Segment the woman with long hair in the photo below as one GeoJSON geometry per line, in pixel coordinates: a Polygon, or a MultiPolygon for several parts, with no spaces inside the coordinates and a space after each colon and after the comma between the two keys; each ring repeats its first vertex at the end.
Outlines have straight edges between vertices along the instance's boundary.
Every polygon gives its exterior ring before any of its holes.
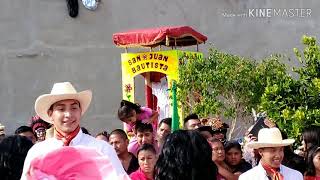
{"type": "Polygon", "coordinates": [[[312,146],[314,147],[310,147],[308,152],[307,153],[307,157],[306,161],[307,167],[305,174],[304,180],[320,180],[320,147],[318,146],[312,146]]]}
{"type": "Polygon", "coordinates": [[[211,161],[211,148],[209,144],[203,136],[199,133],[195,131],[179,130],[168,135],[162,149],[157,162],[155,170],[155,180],[216,180],[217,169],[216,165],[211,161]]]}
{"type": "Polygon", "coordinates": [[[316,126],[312,126],[310,127],[305,129],[302,134],[302,138],[303,150],[306,156],[306,152],[310,149],[310,147],[316,146],[320,146],[320,127],[316,126]]]}

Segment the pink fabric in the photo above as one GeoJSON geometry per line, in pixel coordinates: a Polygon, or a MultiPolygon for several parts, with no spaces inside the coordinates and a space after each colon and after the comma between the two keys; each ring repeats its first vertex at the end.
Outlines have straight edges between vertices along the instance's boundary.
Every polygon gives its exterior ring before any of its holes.
{"type": "Polygon", "coordinates": [[[142,112],[138,114],[137,120],[138,119],[143,121],[141,122],[144,122],[145,124],[146,120],[146,119],[150,118],[152,114],[153,110],[152,112],[152,109],[146,107],[142,107],[140,108],[142,112]]]}
{"type": "MultiPolygon", "coordinates": [[[[137,158],[137,151],[138,151],[140,146],[139,145],[137,141],[136,137],[133,137],[130,141],[128,147],[128,151],[135,155],[137,158]]],[[[155,149],[157,154],[159,154],[159,148],[154,138],[153,146],[155,149]]]]}
{"type": "Polygon", "coordinates": [[[152,180],[154,179],[150,179],[146,177],[146,176],[140,168],[138,170],[130,174],[130,176],[131,180],[152,180]]]}
{"type": "Polygon", "coordinates": [[[28,171],[27,176],[27,180],[40,180],[44,179],[53,180],[58,180],[62,179],[67,180],[83,180],[88,179],[105,180],[109,179],[120,180],[131,180],[126,174],[121,177],[120,178],[117,174],[108,157],[102,155],[92,148],[64,146],[43,156],[38,157],[33,160],[28,171]]]}
{"type": "MultiPolygon", "coordinates": [[[[153,111],[152,110],[152,109],[145,107],[141,107],[141,111],[142,111],[139,115],[138,113],[137,120],[138,121],[143,121],[141,122],[146,123],[151,116],[153,111]]],[[[132,125],[128,124],[125,123],[125,130],[128,132],[133,132],[134,128],[135,128],[135,124],[132,125]]],[[[153,129],[154,131],[157,129],[153,129]]]]}

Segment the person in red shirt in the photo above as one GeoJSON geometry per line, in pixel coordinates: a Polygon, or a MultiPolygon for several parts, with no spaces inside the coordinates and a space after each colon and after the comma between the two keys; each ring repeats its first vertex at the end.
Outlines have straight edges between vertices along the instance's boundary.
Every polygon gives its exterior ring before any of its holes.
{"type": "Polygon", "coordinates": [[[154,180],[154,168],[157,161],[157,158],[156,151],[153,145],[149,144],[143,144],[139,149],[137,153],[138,160],[140,168],[136,171],[130,174],[130,178],[133,180],[154,180]]]}

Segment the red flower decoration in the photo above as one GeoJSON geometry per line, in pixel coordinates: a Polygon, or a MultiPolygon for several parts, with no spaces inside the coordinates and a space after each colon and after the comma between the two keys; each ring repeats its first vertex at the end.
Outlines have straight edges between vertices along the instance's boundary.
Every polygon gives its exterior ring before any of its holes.
{"type": "Polygon", "coordinates": [[[125,91],[126,93],[130,93],[132,89],[132,88],[131,84],[126,84],[125,87],[125,91]]]}

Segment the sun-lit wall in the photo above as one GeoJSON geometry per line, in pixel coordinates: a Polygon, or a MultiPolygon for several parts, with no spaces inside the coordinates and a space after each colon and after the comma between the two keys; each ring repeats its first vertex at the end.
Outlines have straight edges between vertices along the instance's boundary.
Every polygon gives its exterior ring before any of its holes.
{"type": "MultiPolygon", "coordinates": [[[[142,0],[132,1],[110,0],[101,0],[97,11],[89,11],[79,2],[80,7],[78,17],[74,18],[68,17],[66,0],[12,0],[8,1],[1,1],[0,14],[0,122],[6,126],[7,133],[12,133],[18,126],[26,124],[34,112],[34,101],[40,94],[49,93],[54,82],[65,81],[72,81],[79,90],[93,89],[93,101],[81,124],[86,127],[94,134],[104,129],[109,131],[122,126],[116,115],[121,97],[121,79],[120,54],[125,50],[116,48],[112,41],[112,34],[131,29],[175,25],[188,25],[209,37],[206,45],[200,45],[200,49],[205,55],[211,43],[222,50],[240,55],[258,58],[263,57],[271,53],[285,53],[293,57],[292,49],[300,46],[300,39],[303,34],[319,36],[320,28],[319,22],[320,2],[315,0],[304,1],[296,0],[268,1],[244,0],[240,1],[226,0],[203,0],[199,1],[191,0],[142,0]],[[287,10],[287,15],[283,12],[287,10]]],[[[143,101],[143,82],[138,82],[142,85],[137,87],[137,100],[143,101]]],[[[295,64],[294,58],[291,65],[295,64]]],[[[129,48],[129,52],[134,50],[129,48]]]]}

